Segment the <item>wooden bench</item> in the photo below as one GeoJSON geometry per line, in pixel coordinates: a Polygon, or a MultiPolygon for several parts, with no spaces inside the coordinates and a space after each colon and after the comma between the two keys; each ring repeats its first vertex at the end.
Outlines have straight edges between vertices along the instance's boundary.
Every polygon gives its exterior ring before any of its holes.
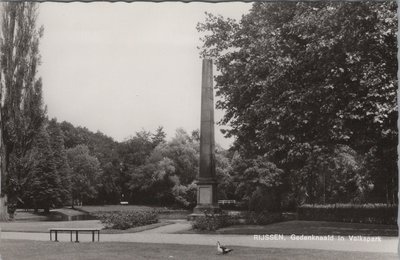
{"type": "Polygon", "coordinates": [[[227,204],[232,205],[236,205],[236,200],[218,200],[218,204],[222,204],[223,205],[227,204]]]}
{"type": "Polygon", "coordinates": [[[52,239],[52,234],[54,231],[55,235],[55,242],[58,242],[57,236],[58,232],[70,233],[70,238],[72,243],[73,241],[73,233],[75,233],[75,242],[78,243],[79,241],[78,236],[79,232],[91,232],[92,234],[92,242],[95,242],[95,233],[97,232],[98,241],[100,241],[100,229],[98,228],[51,228],[50,230],[49,228],[50,236],[50,241],[54,241],[52,239]]]}

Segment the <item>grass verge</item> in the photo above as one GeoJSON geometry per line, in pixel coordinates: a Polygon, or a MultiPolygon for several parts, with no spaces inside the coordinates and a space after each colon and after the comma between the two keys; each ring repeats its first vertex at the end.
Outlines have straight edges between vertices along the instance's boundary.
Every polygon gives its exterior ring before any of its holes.
{"type": "Polygon", "coordinates": [[[233,247],[234,251],[228,255],[222,256],[216,254],[216,246],[183,245],[165,244],[124,243],[60,243],[36,241],[14,240],[2,240],[0,246],[1,256],[3,260],[23,260],[27,259],[34,260],[60,260],[83,259],[94,260],[113,259],[117,260],[134,259],[189,259],[194,260],[230,258],[231,259],[295,259],[304,260],[313,259],[340,260],[353,259],[374,260],[379,259],[386,260],[399,259],[395,254],[386,254],[355,252],[326,251],[322,250],[292,249],[268,249],[244,247],[233,247]]]}

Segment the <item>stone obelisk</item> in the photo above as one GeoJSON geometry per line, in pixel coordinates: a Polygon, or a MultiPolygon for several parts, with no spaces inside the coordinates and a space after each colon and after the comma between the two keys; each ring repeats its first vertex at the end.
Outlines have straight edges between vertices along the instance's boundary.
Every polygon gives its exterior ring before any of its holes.
{"type": "Polygon", "coordinates": [[[212,60],[208,59],[204,59],[202,65],[202,76],[201,109],[200,145],[200,167],[197,179],[197,205],[193,213],[200,213],[206,211],[204,210],[215,212],[219,211],[217,196],[217,184],[215,172],[215,151],[214,128],[214,118],[213,85],[212,60]]]}

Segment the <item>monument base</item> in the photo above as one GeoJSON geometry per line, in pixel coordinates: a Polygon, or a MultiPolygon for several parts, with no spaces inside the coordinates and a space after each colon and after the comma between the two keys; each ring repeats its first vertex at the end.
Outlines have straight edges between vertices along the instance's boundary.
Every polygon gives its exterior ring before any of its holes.
{"type": "Polygon", "coordinates": [[[217,184],[214,180],[204,181],[197,183],[197,206],[193,210],[193,214],[189,215],[188,219],[193,220],[197,217],[201,216],[205,216],[205,213],[210,214],[219,214],[222,212],[218,204],[216,190],[217,184]]]}
{"type": "Polygon", "coordinates": [[[222,211],[218,205],[197,205],[193,210],[193,214],[200,214],[204,216],[205,213],[210,214],[218,214],[222,212],[222,211]]]}
{"type": "Polygon", "coordinates": [[[210,215],[208,214],[214,215],[218,215],[222,213],[222,211],[219,207],[218,205],[200,205],[195,207],[192,214],[188,215],[187,219],[190,221],[194,221],[196,218],[205,216],[205,214],[210,215]]]}

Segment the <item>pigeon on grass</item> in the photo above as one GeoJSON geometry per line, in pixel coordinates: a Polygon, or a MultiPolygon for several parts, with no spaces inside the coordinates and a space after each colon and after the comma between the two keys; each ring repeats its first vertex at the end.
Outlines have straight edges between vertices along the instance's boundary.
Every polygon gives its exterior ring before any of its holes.
{"type": "Polygon", "coordinates": [[[227,254],[232,251],[234,250],[232,249],[227,248],[224,246],[220,246],[222,245],[218,242],[220,241],[217,241],[217,252],[220,254],[227,254]]]}

